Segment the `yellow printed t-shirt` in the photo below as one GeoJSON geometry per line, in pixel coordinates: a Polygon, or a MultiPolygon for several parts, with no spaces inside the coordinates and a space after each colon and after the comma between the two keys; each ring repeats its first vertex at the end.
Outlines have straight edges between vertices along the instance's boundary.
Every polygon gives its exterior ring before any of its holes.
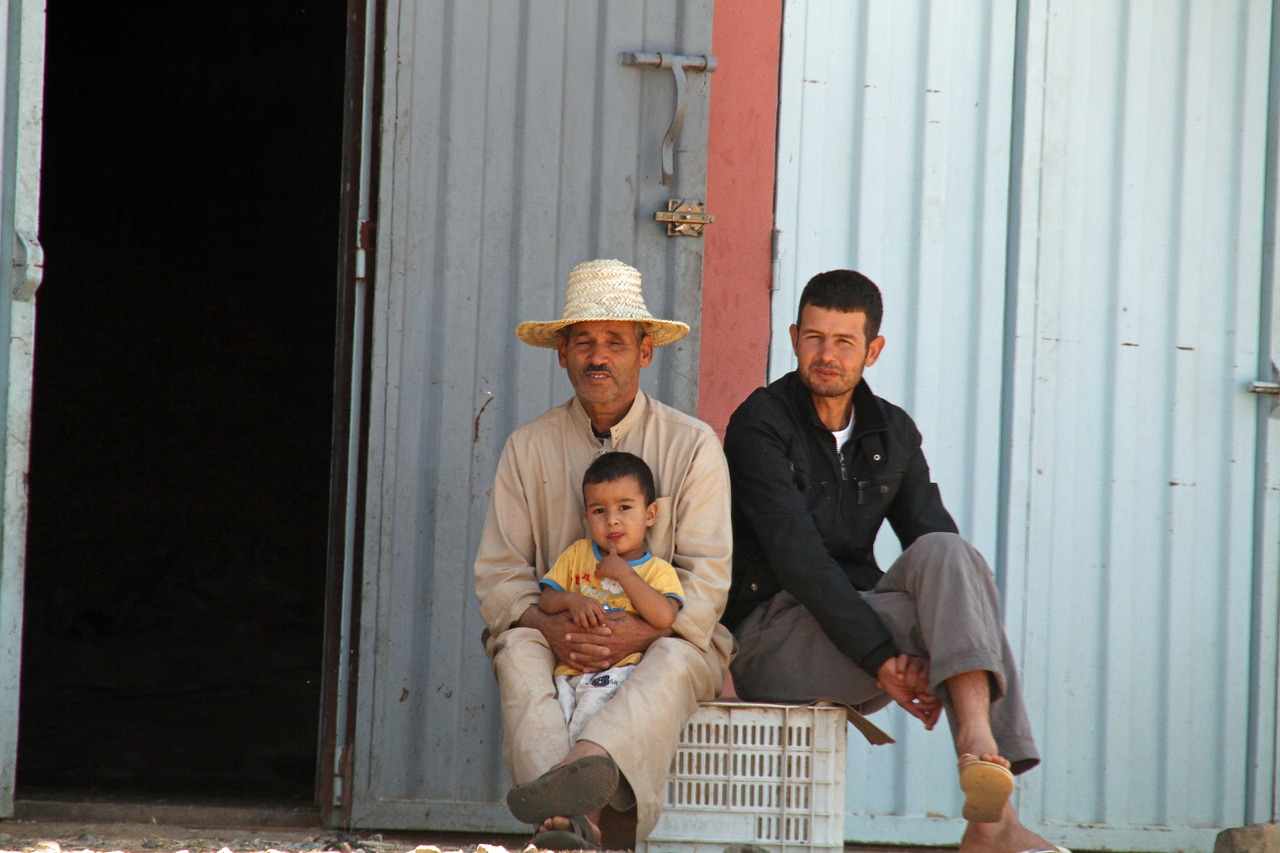
{"type": "MultiPolygon", "coordinates": [[[[616,581],[597,577],[595,573],[596,566],[603,556],[593,541],[585,538],[576,541],[560,555],[551,569],[540,581],[540,585],[567,592],[582,594],[597,600],[607,612],[623,611],[638,614],[629,598],[616,581]]],[[[642,557],[628,562],[642,580],[659,592],[675,599],[683,607],[683,590],[675,569],[671,564],[646,552],[642,557]]],[[[578,675],[581,671],[564,663],[557,663],[555,675],[578,675]]],[[[618,661],[617,667],[636,663],[643,657],[639,652],[618,661]]]]}

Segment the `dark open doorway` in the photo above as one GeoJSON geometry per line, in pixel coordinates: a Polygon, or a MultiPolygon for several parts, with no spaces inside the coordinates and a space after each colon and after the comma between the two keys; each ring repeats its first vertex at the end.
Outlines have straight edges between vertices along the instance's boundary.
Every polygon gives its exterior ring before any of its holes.
{"type": "Polygon", "coordinates": [[[223,0],[215,2],[48,0],[41,232],[47,261],[38,310],[17,796],[174,796],[203,799],[312,800],[316,773],[330,464],[346,2],[223,0]]]}

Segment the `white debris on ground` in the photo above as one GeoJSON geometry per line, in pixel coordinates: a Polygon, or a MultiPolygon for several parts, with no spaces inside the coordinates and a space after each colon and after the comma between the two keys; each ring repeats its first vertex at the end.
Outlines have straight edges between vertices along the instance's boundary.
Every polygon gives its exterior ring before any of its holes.
{"type": "MultiPolygon", "coordinates": [[[[421,844],[409,849],[400,845],[363,840],[354,845],[343,840],[336,844],[308,843],[271,844],[257,839],[229,847],[225,845],[215,849],[197,842],[174,848],[171,853],[426,853],[536,853],[536,848],[530,845],[522,850],[511,850],[491,844],[478,844],[470,848],[437,847],[433,844],[421,844]]],[[[0,834],[0,853],[155,853],[170,846],[151,839],[143,839],[141,844],[120,846],[108,844],[103,845],[91,835],[85,835],[66,846],[56,841],[44,841],[16,839],[0,834]]]]}
{"type": "Polygon", "coordinates": [[[155,834],[132,833],[128,838],[85,831],[75,837],[24,837],[20,827],[0,823],[0,853],[536,853],[536,848],[515,846],[511,848],[485,843],[465,844],[417,844],[387,840],[380,835],[361,837],[330,833],[316,836],[282,833],[277,837],[258,837],[230,840],[213,831],[191,830],[186,831],[157,827],[155,834]]]}

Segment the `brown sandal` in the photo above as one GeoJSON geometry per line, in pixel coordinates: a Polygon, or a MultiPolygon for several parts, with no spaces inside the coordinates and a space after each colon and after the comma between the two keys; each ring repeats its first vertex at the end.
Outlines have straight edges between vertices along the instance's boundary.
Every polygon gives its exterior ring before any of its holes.
{"type": "Polygon", "coordinates": [[[620,776],[616,763],[607,755],[589,755],[567,764],[552,769],[535,780],[515,786],[509,790],[506,800],[511,813],[522,822],[536,825],[551,817],[581,815],[597,812],[607,804],[617,788],[620,776]]]}
{"type": "Polygon", "coordinates": [[[535,834],[529,843],[536,848],[547,850],[602,850],[601,845],[593,840],[597,829],[584,815],[576,815],[568,818],[571,825],[571,830],[551,830],[535,834]]]}

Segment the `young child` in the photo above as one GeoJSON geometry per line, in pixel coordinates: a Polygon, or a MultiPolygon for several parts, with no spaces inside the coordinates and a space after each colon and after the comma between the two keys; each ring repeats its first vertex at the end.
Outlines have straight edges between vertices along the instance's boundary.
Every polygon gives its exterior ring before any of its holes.
{"type": "MultiPolygon", "coordinates": [[[[539,609],[548,614],[568,612],[579,626],[586,628],[603,624],[607,612],[625,611],[637,614],[656,628],[669,628],[683,604],[683,590],[673,565],[650,554],[645,547],[646,530],[655,523],[658,510],[654,480],[648,465],[636,455],[623,452],[608,452],[598,457],[584,473],[582,490],[590,538],[577,541],[560,555],[550,571],[541,580],[539,609]]],[[[628,656],[606,671],[585,674],[562,660],[555,669],[556,695],[569,724],[570,742],[577,740],[588,720],[617,690],[642,656],[638,653],[628,656]]]]}

